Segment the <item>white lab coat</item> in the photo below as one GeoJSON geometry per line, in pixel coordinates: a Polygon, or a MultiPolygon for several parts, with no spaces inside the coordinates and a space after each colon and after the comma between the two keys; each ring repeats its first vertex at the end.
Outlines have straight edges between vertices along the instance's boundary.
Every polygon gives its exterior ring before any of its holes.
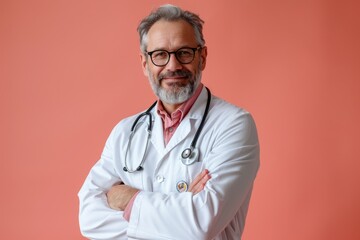
{"type": "MultiPolygon", "coordinates": [[[[100,159],[91,170],[79,193],[80,205],[80,228],[83,235],[91,239],[168,239],[193,240],[210,239],[223,240],[241,239],[253,184],[259,165],[259,147],[256,128],[253,119],[249,113],[214,96],[212,98],[208,116],[197,143],[200,153],[200,161],[188,166],[183,165],[180,159],[181,152],[189,147],[202,118],[207,100],[206,88],[203,88],[200,95],[189,112],[179,126],[168,144],[164,145],[162,121],[156,112],[156,106],[152,111],[154,122],[151,139],[145,157],[144,170],[134,173],[123,172],[124,158],[128,142],[130,130],[136,116],[129,117],[121,121],[112,131],[107,141],[100,159]],[[110,209],[107,203],[106,193],[113,185],[121,182],[142,190],[135,199],[129,223],[123,217],[123,212],[110,209]],[[193,180],[203,169],[208,169],[212,177],[207,183],[204,190],[195,195],[189,192],[179,193],[176,189],[176,184],[180,181],[186,181],[189,185],[193,180]]],[[[130,154],[128,155],[127,164],[130,169],[136,168],[140,163],[146,143],[146,129],[148,119],[143,119],[132,141],[130,154]]]]}

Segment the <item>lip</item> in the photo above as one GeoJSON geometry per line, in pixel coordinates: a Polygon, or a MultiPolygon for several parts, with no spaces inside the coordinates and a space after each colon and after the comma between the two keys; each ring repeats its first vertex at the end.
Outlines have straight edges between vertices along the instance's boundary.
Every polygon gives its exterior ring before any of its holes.
{"type": "Polygon", "coordinates": [[[170,77],[165,77],[162,79],[169,79],[169,80],[173,79],[177,80],[178,79],[184,79],[187,77],[183,76],[168,76],[170,77]]]}
{"type": "Polygon", "coordinates": [[[177,86],[178,86],[186,84],[187,78],[185,77],[171,77],[167,78],[163,78],[161,82],[162,86],[172,87],[177,86]]]}
{"type": "Polygon", "coordinates": [[[182,81],[181,82],[187,79],[187,77],[183,77],[177,76],[175,77],[164,77],[162,80],[168,83],[173,83],[178,82],[182,81]]]}

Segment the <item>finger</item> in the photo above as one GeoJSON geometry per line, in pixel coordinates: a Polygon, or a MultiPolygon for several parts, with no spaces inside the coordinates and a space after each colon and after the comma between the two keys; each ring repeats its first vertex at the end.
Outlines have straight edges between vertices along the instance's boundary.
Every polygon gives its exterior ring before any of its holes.
{"type": "Polygon", "coordinates": [[[197,182],[196,183],[193,187],[193,189],[195,192],[199,192],[203,190],[205,186],[205,185],[210,178],[211,178],[209,173],[208,172],[208,171],[205,172],[207,173],[203,175],[201,179],[197,182]]]}
{"type": "Polygon", "coordinates": [[[203,174],[202,172],[199,176],[201,177],[199,179],[195,179],[193,183],[190,185],[189,192],[191,192],[195,194],[203,190],[207,182],[211,177],[207,169],[203,174]]]}
{"type": "Polygon", "coordinates": [[[196,186],[206,174],[208,172],[207,169],[204,169],[200,174],[195,177],[195,178],[191,183],[189,188],[189,192],[192,192],[196,186]]]}
{"type": "Polygon", "coordinates": [[[207,171],[209,170],[205,169],[198,175],[197,176],[190,185],[189,190],[190,191],[194,188],[199,181],[201,181],[201,179],[209,172],[207,171]]]}
{"type": "Polygon", "coordinates": [[[195,195],[201,191],[202,191],[205,185],[201,184],[197,184],[193,189],[191,192],[195,195]]]}
{"type": "Polygon", "coordinates": [[[198,193],[204,189],[207,182],[211,177],[209,174],[205,175],[194,187],[192,192],[193,194],[197,194],[198,193]]]}

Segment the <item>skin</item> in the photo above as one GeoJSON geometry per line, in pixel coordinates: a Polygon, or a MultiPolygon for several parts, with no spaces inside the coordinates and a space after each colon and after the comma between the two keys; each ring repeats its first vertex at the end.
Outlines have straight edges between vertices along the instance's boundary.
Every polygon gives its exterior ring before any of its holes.
{"type": "MultiPolygon", "coordinates": [[[[158,20],[150,29],[148,33],[148,42],[147,51],[161,50],[175,51],[183,47],[191,47],[193,48],[198,46],[192,26],[188,23],[182,20],[169,22],[164,20],[158,20]]],[[[140,55],[143,72],[146,77],[150,78],[166,90],[173,91],[180,85],[185,85],[189,84],[189,79],[185,77],[172,76],[165,77],[159,83],[156,79],[161,75],[166,75],[168,73],[174,72],[178,70],[183,70],[191,72],[194,77],[197,72],[204,70],[206,65],[207,49],[208,48],[204,47],[201,51],[196,51],[194,60],[188,64],[182,64],[178,62],[174,54],[171,54],[168,64],[162,67],[154,66],[148,56],[141,53],[140,55]],[[199,64],[201,58],[201,64],[199,64]]],[[[170,114],[176,110],[182,103],[174,104],[163,102],[165,110],[170,114]]]]}
{"type": "MultiPolygon", "coordinates": [[[[207,48],[203,47],[201,51],[196,51],[194,60],[188,64],[182,64],[178,62],[174,54],[171,54],[169,62],[166,66],[160,67],[154,65],[148,57],[148,56],[141,53],[140,55],[141,63],[144,75],[166,90],[173,91],[177,91],[179,87],[189,84],[189,78],[176,76],[167,76],[166,73],[170,73],[179,70],[186,70],[190,72],[194,75],[199,71],[204,70],[206,65],[207,48]],[[157,80],[160,75],[166,75],[161,81],[157,80]]],[[[197,47],[198,45],[195,38],[194,30],[190,24],[182,20],[169,22],[164,20],[158,20],[150,29],[148,33],[148,42],[147,51],[152,51],[161,49],[166,50],[171,52],[183,47],[197,47]]],[[[126,185],[120,184],[112,187],[107,194],[108,205],[113,209],[123,211],[126,207],[131,199],[139,190],[126,185]]],[[[206,168],[198,175],[190,185],[188,191],[195,195],[203,190],[207,182],[211,177],[208,170],[206,168]]],[[[170,115],[174,111],[183,103],[173,104],[162,102],[165,109],[170,115]]]]}

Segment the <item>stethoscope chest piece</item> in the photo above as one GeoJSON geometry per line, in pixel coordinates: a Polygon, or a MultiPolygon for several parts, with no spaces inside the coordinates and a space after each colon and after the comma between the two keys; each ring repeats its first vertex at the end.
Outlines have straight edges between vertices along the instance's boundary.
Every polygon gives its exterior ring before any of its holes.
{"type": "Polygon", "coordinates": [[[190,165],[198,161],[199,153],[198,149],[196,148],[186,148],[181,154],[181,160],[184,165],[190,165]]]}

